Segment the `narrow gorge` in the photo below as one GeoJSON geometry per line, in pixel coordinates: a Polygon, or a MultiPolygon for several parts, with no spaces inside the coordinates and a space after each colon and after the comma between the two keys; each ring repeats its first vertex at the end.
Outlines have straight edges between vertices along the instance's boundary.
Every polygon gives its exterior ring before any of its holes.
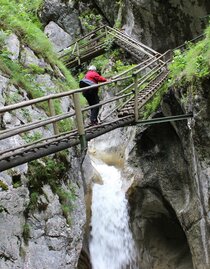
{"type": "MultiPolygon", "coordinates": [[[[0,109],[12,105],[51,95],[75,90],[90,64],[95,65],[102,74],[111,79],[139,64],[139,60],[110,38],[104,40],[105,48],[101,55],[80,63],[79,54],[79,47],[75,46],[72,52],[76,54],[78,64],[72,67],[67,67],[61,56],[71,43],[93,31],[92,39],[96,38],[94,34],[95,29],[104,25],[114,27],[124,34],[160,53],[182,46],[180,50],[171,51],[173,58],[167,67],[170,73],[164,84],[144,106],[139,113],[140,120],[171,118],[178,115],[189,115],[185,119],[146,124],[138,123],[115,129],[88,141],[88,147],[77,145],[0,172],[0,269],[210,269],[210,263],[210,106],[210,28],[209,23],[210,5],[208,0],[170,0],[166,2],[158,0],[121,0],[117,1],[101,0],[88,1],[40,0],[33,1],[19,0],[0,0],[0,109]],[[195,42],[186,42],[199,37],[195,42]]],[[[0,151],[8,153],[12,148],[34,143],[77,129],[77,123],[69,117],[62,119],[56,126],[53,122],[39,127],[38,122],[63,113],[75,115],[75,100],[66,95],[59,101],[54,101],[54,113],[50,105],[51,101],[30,105],[14,111],[0,112],[0,137],[6,131],[30,125],[34,120],[38,127],[0,141],[0,151]]],[[[111,87],[105,84],[100,91],[100,99],[104,102],[110,98],[115,98],[122,89],[117,82],[111,87]]],[[[103,121],[114,107],[113,103],[106,103],[100,108],[99,119],[103,121]]],[[[88,121],[87,103],[80,92],[79,99],[83,111],[85,126],[88,121]]],[[[107,122],[116,120],[117,111],[114,117],[108,117],[107,122]]],[[[136,82],[134,74],[129,80],[136,82]]],[[[122,87],[128,87],[126,81],[122,87]]]]}

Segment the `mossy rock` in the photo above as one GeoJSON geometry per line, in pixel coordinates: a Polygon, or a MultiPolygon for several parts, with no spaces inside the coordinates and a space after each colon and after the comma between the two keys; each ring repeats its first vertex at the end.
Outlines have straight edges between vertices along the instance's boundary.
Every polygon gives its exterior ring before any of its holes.
{"type": "Polygon", "coordinates": [[[0,188],[2,188],[2,190],[7,191],[9,189],[7,184],[5,184],[1,179],[0,182],[0,188]]]}

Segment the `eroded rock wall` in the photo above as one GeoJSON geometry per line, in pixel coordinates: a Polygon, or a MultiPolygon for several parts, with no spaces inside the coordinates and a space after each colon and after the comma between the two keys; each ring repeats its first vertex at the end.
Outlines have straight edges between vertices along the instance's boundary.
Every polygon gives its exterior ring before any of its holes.
{"type": "MultiPolygon", "coordinates": [[[[56,186],[62,189],[64,195],[73,194],[70,204],[64,204],[61,198],[52,186],[52,178],[48,177],[44,184],[42,181],[42,174],[40,175],[40,181],[36,190],[31,179],[31,175],[28,163],[22,165],[0,173],[0,268],[9,269],[15,268],[16,269],[43,269],[41,268],[59,269],[76,268],[82,247],[83,235],[84,227],[86,219],[83,182],[80,171],[80,157],[76,149],[71,149],[66,152],[65,163],[68,163],[68,168],[62,178],[55,179],[60,183],[56,186]],[[65,212],[70,212],[67,217],[65,212]],[[63,207],[68,205],[68,209],[63,207]]],[[[41,67],[42,73],[40,74],[35,72],[30,75],[32,84],[36,84],[35,90],[39,89],[40,93],[47,94],[56,92],[64,79],[64,77],[59,69],[52,66],[43,59],[36,55],[34,51],[25,44],[24,46],[20,40],[14,33],[6,37],[4,50],[7,49],[8,57],[26,68],[33,66],[38,71],[41,67]]],[[[3,130],[19,127],[32,121],[48,118],[47,112],[41,108],[33,105],[22,109],[1,114],[0,119],[0,129],[3,130]]],[[[12,77],[2,70],[0,73],[0,107],[31,99],[30,93],[24,88],[19,85],[13,83],[12,77]]],[[[42,127],[31,131],[26,134],[19,134],[12,138],[1,140],[0,147],[0,151],[8,150],[32,141],[38,134],[40,138],[49,137],[53,137],[53,126],[49,124],[48,128],[42,127]]],[[[60,104],[62,112],[66,112],[72,109],[72,101],[68,98],[64,98],[60,104]]],[[[45,169],[49,169],[44,161],[39,160],[39,165],[45,169]]],[[[42,173],[41,170],[36,173],[42,173]]],[[[61,165],[63,160],[60,159],[61,165]]]]}
{"type": "Polygon", "coordinates": [[[103,0],[85,1],[62,1],[46,0],[42,11],[40,14],[43,22],[47,24],[51,22],[55,22],[69,34],[73,40],[78,34],[83,33],[84,27],[79,16],[87,16],[94,12],[102,15],[103,21],[111,26],[114,26],[118,18],[118,12],[121,5],[123,9],[122,16],[122,26],[126,33],[139,40],[157,51],[163,52],[169,49],[172,49],[197,36],[202,33],[208,22],[207,16],[210,12],[209,0],[175,0],[163,1],[141,0],[124,0],[116,2],[116,1],[103,0]]]}
{"type": "MultiPolygon", "coordinates": [[[[124,0],[120,1],[123,6],[123,19],[122,17],[123,27],[126,32],[152,48],[161,52],[165,51],[170,48],[174,48],[200,34],[208,18],[203,19],[201,18],[210,13],[210,6],[208,0],[197,1],[189,0],[175,0],[163,1],[141,0],[124,0]]],[[[95,0],[98,6],[109,20],[110,24],[113,26],[117,18],[117,13],[119,6],[112,1],[102,0],[95,0]]]]}
{"type": "Polygon", "coordinates": [[[187,106],[183,101],[183,89],[171,90],[164,98],[162,105],[162,112],[158,116],[180,115],[193,110],[194,115],[193,119],[177,122],[157,124],[144,129],[138,129],[136,139],[136,144],[130,153],[129,164],[133,169],[135,176],[135,183],[128,193],[131,209],[131,224],[138,246],[140,263],[142,269],[150,268],[162,268],[207,269],[210,265],[210,253],[209,230],[210,225],[209,212],[209,199],[210,195],[209,190],[209,131],[210,125],[209,116],[209,90],[210,84],[208,79],[201,84],[195,85],[199,95],[194,95],[193,101],[189,101],[187,106]]]}

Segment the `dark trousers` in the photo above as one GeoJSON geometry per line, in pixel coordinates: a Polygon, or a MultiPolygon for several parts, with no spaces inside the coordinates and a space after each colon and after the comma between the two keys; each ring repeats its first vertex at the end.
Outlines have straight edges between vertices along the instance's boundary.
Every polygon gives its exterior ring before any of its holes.
{"type": "MultiPolygon", "coordinates": [[[[100,103],[99,102],[98,89],[90,89],[83,93],[83,96],[86,98],[89,105],[90,106],[100,103]]],[[[97,122],[97,118],[99,111],[99,107],[95,107],[97,108],[92,108],[91,111],[90,119],[91,123],[95,123],[97,122]]]]}

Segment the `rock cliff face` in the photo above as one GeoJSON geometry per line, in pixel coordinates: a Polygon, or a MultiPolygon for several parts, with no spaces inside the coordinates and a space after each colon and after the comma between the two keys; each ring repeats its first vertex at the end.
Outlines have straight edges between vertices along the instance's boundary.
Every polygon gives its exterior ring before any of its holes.
{"type": "MultiPolygon", "coordinates": [[[[136,180],[128,191],[132,229],[135,236],[139,251],[139,263],[142,269],[164,268],[179,269],[208,269],[210,265],[209,235],[210,221],[209,202],[210,176],[209,101],[209,80],[199,86],[200,92],[196,99],[193,108],[195,115],[195,121],[162,124],[143,129],[138,129],[134,145],[130,144],[127,149],[129,152],[128,163],[136,180]]],[[[7,172],[0,173],[0,267],[6,269],[16,268],[33,269],[40,268],[61,269],[76,268],[82,245],[85,217],[83,186],[81,178],[79,159],[74,149],[68,155],[68,162],[72,166],[65,176],[66,180],[61,182],[62,187],[66,190],[69,183],[73,184],[76,196],[71,216],[71,223],[67,223],[59,197],[46,182],[42,187],[42,194],[38,194],[37,203],[38,207],[32,210],[28,210],[31,197],[29,188],[28,165],[22,165],[7,172]]],[[[162,51],[178,45],[200,33],[202,26],[202,22],[199,18],[210,12],[208,0],[189,1],[185,0],[155,1],[144,1],[124,0],[123,22],[125,31],[153,48],[162,51]]],[[[62,1],[46,0],[41,16],[45,26],[45,32],[53,42],[57,52],[70,43],[82,30],[78,16],[80,11],[90,1],[62,1]]],[[[27,67],[32,64],[45,69],[44,73],[36,75],[35,81],[46,94],[57,88],[56,77],[62,76],[58,69],[54,75],[54,69],[27,46],[22,44],[16,35],[11,34],[6,41],[7,48],[10,53],[9,57],[20,62],[27,67]]],[[[7,73],[0,72],[0,107],[13,102],[28,100],[29,96],[25,90],[12,84],[7,73]]],[[[31,106],[28,111],[22,110],[15,114],[6,112],[0,119],[1,129],[10,128],[30,121],[30,116],[37,120],[41,117],[46,117],[46,113],[41,109],[31,106]]],[[[181,105],[179,91],[172,92],[165,97],[162,107],[162,114],[167,115],[174,115],[184,113],[186,108],[181,105]]],[[[119,6],[114,1],[96,0],[92,3],[113,27],[117,15],[119,6]]],[[[5,144],[1,143],[1,150],[25,143],[22,136],[18,135],[13,140],[8,139],[5,144]]],[[[86,264],[90,268],[87,250],[83,244],[80,269],[86,264]]],[[[44,135],[52,135],[53,130],[51,126],[47,129],[42,128],[38,130],[44,135]]],[[[72,107],[68,99],[62,105],[62,111],[67,111],[72,107]]]]}
{"type": "MultiPolygon", "coordinates": [[[[171,0],[167,1],[137,0],[125,0],[119,1],[123,6],[124,13],[122,17],[123,27],[128,34],[131,35],[154,49],[161,52],[165,51],[170,48],[174,48],[191,39],[202,32],[202,28],[207,20],[201,17],[203,17],[210,13],[210,6],[208,0],[195,0],[197,1],[189,0],[171,0]]],[[[119,7],[114,1],[100,0],[95,0],[99,9],[103,12],[112,26],[117,19],[117,11],[119,7]]]]}
{"type": "MultiPolygon", "coordinates": [[[[13,268],[28,269],[44,268],[59,269],[76,268],[82,245],[85,217],[84,192],[80,169],[80,159],[75,149],[71,149],[66,154],[66,161],[69,167],[66,171],[64,177],[55,179],[59,182],[56,187],[63,191],[59,196],[52,184],[52,178],[49,176],[45,183],[41,180],[44,176],[43,170],[48,169],[46,163],[41,160],[36,164],[44,169],[36,172],[40,175],[36,189],[31,180],[32,173],[30,169],[30,164],[25,164],[0,173],[0,268],[9,269],[13,268]],[[62,202],[62,195],[71,195],[73,192],[73,199],[69,202],[67,210],[63,207],[66,205],[62,202]],[[68,217],[64,214],[68,209],[68,217]]],[[[19,38],[15,34],[10,34],[5,40],[4,50],[6,50],[10,59],[14,60],[22,65],[26,68],[33,66],[37,70],[42,69],[42,74],[30,74],[31,81],[36,83],[36,91],[38,87],[40,91],[46,94],[55,92],[61,84],[61,82],[64,78],[59,69],[53,68],[42,58],[38,57],[35,52],[25,45],[21,45],[19,38]]],[[[35,106],[29,106],[29,107],[7,113],[1,114],[0,119],[0,129],[3,130],[31,122],[31,119],[36,120],[47,117],[46,112],[42,109],[35,106]]],[[[29,100],[30,94],[23,88],[19,85],[13,84],[10,75],[0,70],[0,107],[17,102],[29,100]]],[[[52,126],[47,126],[50,128],[40,128],[30,132],[26,135],[17,135],[13,138],[1,141],[0,147],[0,151],[24,144],[34,138],[39,134],[43,137],[48,137],[53,135],[53,130],[52,126]]],[[[67,98],[61,102],[61,108],[63,112],[68,111],[71,107],[71,100],[67,98]]],[[[51,156],[52,160],[57,156],[51,156]]],[[[58,165],[62,164],[62,159],[58,165]]]]}
{"type": "MultiPolygon", "coordinates": [[[[210,125],[208,113],[209,113],[209,92],[210,82],[209,80],[197,86],[197,91],[200,95],[195,96],[194,103],[187,107],[194,112],[194,120],[187,120],[179,122],[159,124],[143,129],[137,130],[136,144],[130,154],[129,164],[134,170],[136,175],[136,179],[135,183],[128,193],[131,209],[131,222],[133,231],[138,245],[140,263],[142,269],[151,268],[182,268],[207,269],[210,265],[210,253],[209,230],[210,225],[209,210],[209,200],[210,196],[209,189],[210,184],[209,179],[209,131],[210,125]]],[[[164,99],[162,105],[162,110],[165,115],[176,115],[186,113],[186,110],[180,102],[181,97],[179,89],[174,93],[172,90],[164,99]]]]}
{"type": "Polygon", "coordinates": [[[104,22],[108,22],[113,27],[118,17],[118,11],[121,5],[123,7],[122,18],[122,25],[126,33],[130,35],[156,50],[161,52],[172,49],[197,36],[201,34],[208,20],[206,16],[210,13],[210,6],[208,0],[172,0],[166,1],[136,0],[124,0],[116,2],[116,1],[105,0],[83,1],[62,1],[46,0],[41,16],[44,23],[47,24],[52,21],[56,23],[66,31],[73,38],[82,32],[83,28],[78,17],[79,15],[91,13],[94,8],[104,18],[104,22]]]}

